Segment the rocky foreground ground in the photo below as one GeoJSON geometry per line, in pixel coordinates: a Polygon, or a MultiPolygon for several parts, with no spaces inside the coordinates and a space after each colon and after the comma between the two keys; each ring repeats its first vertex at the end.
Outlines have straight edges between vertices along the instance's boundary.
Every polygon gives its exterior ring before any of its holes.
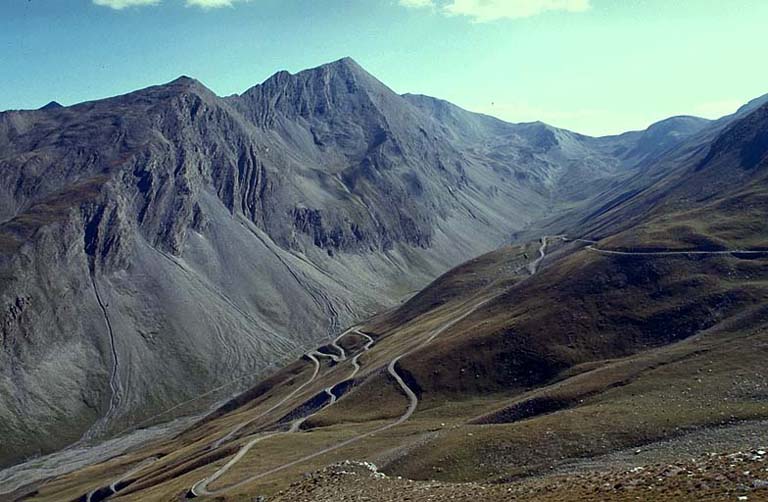
{"type": "Polygon", "coordinates": [[[364,502],[489,501],[638,501],[768,501],[768,449],[760,447],[751,450],[726,453],[711,453],[673,463],[657,463],[625,469],[613,469],[584,473],[536,478],[508,484],[450,483],[405,480],[399,477],[389,477],[378,471],[375,465],[363,462],[345,461],[308,475],[270,500],[276,502],[364,502]]]}

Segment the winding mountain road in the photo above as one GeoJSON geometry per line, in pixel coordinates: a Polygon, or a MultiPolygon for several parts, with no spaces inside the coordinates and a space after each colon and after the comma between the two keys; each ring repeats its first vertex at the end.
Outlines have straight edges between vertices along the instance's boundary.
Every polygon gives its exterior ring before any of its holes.
{"type": "Polygon", "coordinates": [[[535,275],[541,263],[545,257],[549,239],[556,239],[562,236],[558,236],[552,237],[545,236],[541,237],[539,251],[539,257],[532,262],[527,265],[530,275],[535,275]]]}
{"type": "MultiPolygon", "coordinates": [[[[433,330],[430,336],[414,347],[392,359],[387,366],[387,371],[408,399],[408,406],[402,415],[396,420],[373,430],[348,439],[293,461],[243,479],[233,484],[217,489],[208,489],[209,485],[222,476],[244,456],[254,446],[265,439],[275,437],[286,433],[270,433],[257,437],[245,444],[233,458],[212,475],[194,484],[187,494],[188,498],[203,496],[216,496],[318,457],[342,448],[379,433],[386,431],[407,421],[417,409],[419,403],[418,396],[407,384],[397,370],[397,366],[400,360],[422,349],[436,339],[440,334],[469,316],[499,295],[493,295],[475,304],[464,313],[433,330]]],[[[530,274],[535,275],[546,254],[549,237],[542,237],[539,252],[540,256],[532,263],[527,265],[530,274]]],[[[324,409],[337,401],[331,389],[356,375],[360,368],[358,359],[362,352],[353,358],[353,372],[349,377],[323,390],[332,395],[330,403],[324,409]]],[[[309,416],[293,422],[287,433],[298,432],[302,423],[307,420],[309,416]]],[[[368,350],[374,343],[373,339],[358,330],[354,331],[368,339],[363,351],[368,350]]],[[[341,356],[320,353],[319,355],[333,359],[344,356],[343,348],[339,347],[341,356]]],[[[349,330],[337,338],[331,346],[337,346],[336,344],[349,330]]],[[[316,350],[311,354],[318,354],[316,350]]]]}
{"type": "Polygon", "coordinates": [[[579,238],[575,239],[568,238],[564,236],[559,236],[560,239],[567,242],[580,242],[587,243],[586,249],[600,254],[610,255],[633,256],[672,256],[695,255],[727,255],[736,254],[757,255],[768,254],[768,250],[758,250],[736,249],[711,251],[697,250],[679,250],[657,251],[623,251],[602,249],[595,246],[598,242],[593,240],[579,238]]]}
{"type": "MultiPolygon", "coordinates": [[[[368,351],[375,342],[373,338],[354,327],[341,334],[332,342],[331,346],[336,347],[340,354],[339,356],[323,353],[316,350],[306,355],[317,363],[317,356],[327,357],[336,362],[346,361],[346,352],[337,344],[343,337],[352,332],[368,339],[361,352],[354,356],[352,360],[353,369],[350,375],[325,388],[323,392],[329,395],[329,402],[320,409],[311,414],[293,421],[287,432],[274,432],[261,435],[245,444],[234,457],[212,475],[196,483],[188,492],[188,497],[192,498],[200,496],[213,496],[229,490],[235,487],[253,480],[255,478],[249,478],[238,483],[219,490],[210,490],[208,486],[222,476],[257,444],[265,439],[281,435],[295,433],[299,431],[303,423],[321,410],[333,405],[339,399],[332,391],[335,387],[354,378],[360,369],[359,358],[362,354],[368,351]]],[[[266,415],[284,403],[299,391],[314,381],[319,369],[319,362],[311,379],[280,402],[265,412],[235,427],[229,434],[218,441],[215,445],[217,447],[225,440],[230,438],[245,426],[257,419],[266,415]]],[[[275,470],[269,471],[256,476],[262,477],[291,466],[287,464],[275,470]]],[[[308,459],[304,458],[291,464],[292,465],[308,459]]],[[[336,445],[332,450],[342,446],[336,445]]]]}
{"type": "Polygon", "coordinates": [[[237,425],[229,432],[224,436],[215,442],[212,447],[213,449],[217,448],[237,434],[241,430],[255,421],[267,415],[284,404],[309,385],[314,381],[318,374],[320,369],[320,365],[319,360],[315,357],[314,352],[312,352],[305,355],[314,364],[313,372],[309,380],[300,385],[281,400],[262,413],[243,422],[237,425]]]}
{"type": "MultiPolygon", "coordinates": [[[[324,391],[329,397],[329,401],[322,409],[324,409],[335,404],[338,398],[332,391],[335,387],[353,379],[357,374],[361,368],[359,362],[359,358],[363,353],[367,352],[374,343],[375,342],[373,338],[357,329],[354,329],[354,333],[367,339],[368,341],[363,347],[362,351],[352,358],[353,369],[349,376],[342,380],[335,383],[330,386],[325,388],[324,391]]],[[[291,426],[288,431],[289,433],[298,432],[300,429],[303,423],[320,411],[320,409],[314,413],[298,419],[292,422],[291,426]]],[[[324,355],[330,357],[329,355],[323,354],[324,355]]],[[[345,332],[342,336],[346,334],[345,332]]]]}
{"type": "MultiPolygon", "coordinates": [[[[395,421],[368,432],[340,442],[293,461],[249,477],[220,489],[210,490],[208,486],[223,475],[234,465],[254,446],[264,440],[284,433],[271,433],[260,436],[250,441],[224,466],[209,477],[196,483],[189,491],[189,497],[195,497],[203,495],[214,496],[232,490],[273,474],[347,446],[371,436],[385,431],[403,423],[411,417],[418,407],[419,401],[417,396],[396,369],[400,360],[424,348],[442,333],[475,312],[496,297],[492,296],[475,304],[467,311],[436,329],[423,341],[414,347],[392,359],[387,366],[387,371],[408,399],[408,406],[402,415],[395,421]]],[[[570,239],[565,236],[541,237],[538,258],[526,266],[530,275],[535,275],[545,257],[549,241],[555,239],[570,241],[585,242],[589,251],[605,254],[616,255],[668,256],[673,255],[716,255],[739,254],[768,254],[768,251],[748,250],[633,252],[605,250],[595,247],[596,241],[585,239],[570,239]]],[[[346,360],[346,352],[337,344],[350,330],[337,337],[331,345],[339,352],[338,356],[315,351],[311,353],[317,356],[327,357],[338,363],[346,360]]],[[[324,390],[330,397],[329,402],[323,409],[334,404],[338,398],[331,391],[336,385],[354,377],[360,369],[358,359],[362,352],[352,359],[353,371],[349,377],[324,390]]],[[[288,433],[297,432],[302,424],[312,415],[293,421],[288,433]]],[[[375,340],[355,329],[356,333],[369,339],[363,350],[368,350],[373,344],[375,340]]]]}
{"type": "MultiPolygon", "coordinates": [[[[98,500],[102,500],[117,493],[119,489],[117,485],[123,481],[130,478],[158,460],[158,457],[149,457],[125,473],[120,477],[116,479],[107,487],[111,492],[109,495],[103,496],[98,500]]],[[[87,493],[85,501],[87,502],[91,502],[100,489],[87,493]]]]}
{"type": "Polygon", "coordinates": [[[331,346],[336,349],[339,353],[340,355],[339,354],[340,361],[342,361],[346,360],[346,353],[344,349],[340,346],[338,344],[338,338],[332,342],[331,346]]]}
{"type": "Polygon", "coordinates": [[[633,256],[665,256],[688,255],[720,255],[743,254],[753,255],[768,254],[768,250],[763,251],[757,250],[742,250],[738,249],[734,250],[710,251],[699,251],[695,250],[685,251],[656,251],[638,252],[620,251],[600,249],[591,245],[586,247],[588,250],[602,254],[633,256]]]}
{"type": "Polygon", "coordinates": [[[352,360],[353,367],[353,371],[348,379],[354,378],[361,368],[359,361],[360,356],[365,352],[367,352],[375,342],[373,338],[355,328],[355,333],[367,339],[367,343],[363,346],[363,351],[354,356],[352,360]]]}
{"type": "MultiPolygon", "coordinates": [[[[258,415],[238,424],[225,435],[213,443],[211,448],[215,449],[235,437],[237,433],[257,420],[267,415],[283,405],[316,380],[320,370],[319,358],[328,358],[338,364],[348,360],[346,351],[339,344],[340,340],[350,333],[355,333],[367,340],[361,351],[351,359],[352,369],[350,374],[322,391],[329,395],[328,403],[310,415],[294,420],[287,431],[263,433],[245,443],[230,460],[211,475],[195,483],[186,494],[188,498],[203,496],[216,496],[310,460],[329,453],[400,425],[408,420],[418,408],[419,400],[415,392],[411,389],[397,370],[398,364],[402,359],[422,349],[433,341],[445,331],[474,313],[502,293],[498,293],[474,304],[459,316],[448,321],[432,331],[429,336],[415,346],[393,358],[386,366],[387,371],[408,400],[408,405],[404,412],[394,421],[370,431],[345,440],[295,460],[243,479],[233,484],[217,489],[210,489],[209,485],[219,479],[243,458],[254,446],[267,439],[298,432],[304,422],[322,410],[336,403],[339,398],[332,392],[335,387],[353,379],[361,369],[359,358],[375,344],[375,340],[354,326],[338,336],[330,345],[337,351],[338,355],[313,350],[304,355],[315,365],[310,378],[268,409],[258,415]]],[[[542,237],[538,257],[534,262],[524,265],[520,269],[527,268],[531,275],[535,275],[546,254],[549,237],[542,237]]],[[[110,485],[114,495],[118,483],[137,472],[133,470],[110,485]]],[[[140,470],[147,466],[142,463],[135,470],[140,470]]],[[[488,287],[496,283],[498,279],[491,283],[488,287]]],[[[146,460],[154,462],[155,458],[146,460]]]]}
{"type": "Polygon", "coordinates": [[[404,413],[395,421],[363,434],[356,436],[293,461],[249,477],[235,483],[219,489],[213,490],[208,489],[209,485],[224,474],[244,456],[255,444],[268,438],[277,436],[286,433],[275,433],[258,437],[246,444],[235,457],[209,477],[196,483],[187,494],[190,499],[200,496],[215,496],[250,483],[302,463],[350,445],[373,435],[386,431],[403,423],[411,417],[419,405],[418,397],[406,383],[397,371],[397,363],[403,358],[421,349],[430,343],[444,331],[469,316],[492,299],[493,296],[478,303],[465,313],[434,330],[430,336],[415,347],[391,360],[387,367],[388,372],[408,398],[409,404],[404,413]]]}

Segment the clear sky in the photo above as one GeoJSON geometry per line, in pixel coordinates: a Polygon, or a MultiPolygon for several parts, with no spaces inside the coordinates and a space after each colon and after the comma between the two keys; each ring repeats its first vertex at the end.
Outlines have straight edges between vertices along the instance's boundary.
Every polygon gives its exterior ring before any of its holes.
{"type": "Polygon", "coordinates": [[[297,71],[349,55],[396,91],[428,94],[511,121],[539,120],[588,134],[605,134],[646,127],[650,122],[673,115],[689,113],[713,118],[732,112],[741,104],[768,91],[768,0],[0,0],[0,109],[35,108],[55,99],[65,105],[122,93],[171,80],[182,74],[197,78],[219,95],[239,93],[281,69],[297,71]]]}

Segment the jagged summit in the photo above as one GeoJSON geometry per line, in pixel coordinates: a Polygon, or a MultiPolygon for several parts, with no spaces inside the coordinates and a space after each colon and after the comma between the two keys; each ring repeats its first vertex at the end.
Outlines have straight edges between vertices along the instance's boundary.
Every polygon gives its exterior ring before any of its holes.
{"type": "Polygon", "coordinates": [[[347,56],[336,60],[321,64],[311,68],[304,69],[295,73],[285,70],[279,70],[272,76],[279,75],[284,75],[293,76],[306,73],[308,74],[326,71],[356,71],[368,73],[363,67],[352,58],[347,56]]]}
{"type": "Polygon", "coordinates": [[[355,71],[362,71],[367,73],[367,71],[355,60],[351,57],[347,56],[336,60],[320,65],[314,69],[303,70],[306,71],[313,71],[313,70],[326,68],[329,69],[342,69],[342,68],[355,71]]]}
{"type": "Polygon", "coordinates": [[[279,105],[284,108],[291,106],[307,105],[304,100],[324,99],[330,102],[343,95],[361,93],[395,94],[388,87],[368,72],[351,58],[348,57],[299,72],[294,74],[284,70],[277,72],[260,84],[255,85],[241,94],[244,99],[258,99],[257,96],[270,97],[277,106],[277,95],[282,93],[286,99],[281,99],[279,105]],[[312,98],[309,94],[316,94],[312,98]]]}
{"type": "MultiPolygon", "coordinates": [[[[319,151],[340,154],[356,163],[373,156],[380,156],[375,163],[381,165],[390,163],[393,157],[401,158],[407,149],[407,144],[419,139],[418,128],[428,131],[434,126],[426,116],[412,107],[401,97],[348,57],[328,64],[296,73],[278,72],[264,82],[249,89],[241,95],[226,100],[254,125],[271,129],[285,129],[285,139],[313,158],[319,151]]],[[[427,134],[434,138],[438,134],[427,134]]]]}
{"type": "Polygon", "coordinates": [[[316,78],[328,78],[331,76],[343,75],[348,77],[353,76],[362,77],[374,80],[383,86],[384,84],[377,80],[351,57],[346,57],[311,68],[294,73],[287,70],[278,70],[264,81],[249,88],[239,95],[242,96],[256,92],[256,89],[267,87],[267,88],[283,86],[286,82],[298,80],[303,81],[310,81],[316,78]]]}

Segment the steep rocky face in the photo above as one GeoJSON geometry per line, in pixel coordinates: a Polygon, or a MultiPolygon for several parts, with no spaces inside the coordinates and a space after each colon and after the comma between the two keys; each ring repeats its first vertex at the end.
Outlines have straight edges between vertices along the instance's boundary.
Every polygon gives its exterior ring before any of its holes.
{"type": "Polygon", "coordinates": [[[221,99],[189,77],[114,98],[72,106],[0,114],[0,310],[0,433],[4,446],[0,462],[8,463],[76,441],[110,434],[174,408],[158,421],[196,409],[231,393],[348,324],[397,301],[449,267],[492,248],[568,200],[615,178],[617,160],[592,148],[588,138],[540,124],[512,125],[456,109],[450,119],[427,100],[398,96],[349,59],[294,75],[282,72],[239,96],[221,99]],[[188,406],[173,407],[219,386],[222,390],[188,406]]]}
{"type": "MultiPolygon", "coordinates": [[[[305,234],[325,249],[366,250],[388,250],[398,243],[424,248],[431,247],[445,216],[455,214],[484,213],[493,218],[514,208],[524,218],[532,213],[519,206],[521,198],[533,206],[534,211],[544,211],[548,202],[539,183],[498,185],[498,180],[514,176],[511,168],[498,166],[488,157],[478,158],[466,149],[467,141],[457,141],[461,131],[453,130],[377,81],[350,59],[343,60],[293,76],[282,71],[264,83],[227,100],[270,139],[273,149],[290,152],[295,177],[292,188],[301,204],[280,213],[290,215],[293,221],[277,220],[270,225],[270,233],[282,243],[295,246],[289,233],[305,234]],[[340,201],[329,206],[328,199],[340,201]]],[[[464,240],[461,235],[451,235],[453,239],[464,240]]]]}

